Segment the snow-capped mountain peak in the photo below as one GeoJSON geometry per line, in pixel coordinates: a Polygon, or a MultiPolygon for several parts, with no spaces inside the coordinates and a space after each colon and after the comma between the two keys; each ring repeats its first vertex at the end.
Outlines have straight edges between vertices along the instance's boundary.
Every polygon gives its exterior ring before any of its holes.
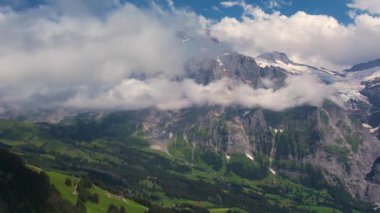
{"type": "Polygon", "coordinates": [[[276,51],[272,52],[263,53],[256,58],[260,59],[265,60],[272,63],[278,63],[291,64],[293,63],[288,57],[285,53],[280,52],[276,51]]]}
{"type": "Polygon", "coordinates": [[[331,82],[330,78],[332,77],[330,76],[341,75],[337,72],[328,70],[329,69],[322,68],[318,68],[313,66],[295,62],[289,59],[287,55],[284,53],[274,51],[276,52],[272,52],[264,53],[260,55],[255,58],[256,63],[261,67],[265,67],[269,66],[275,67],[279,67],[283,69],[288,73],[297,75],[300,74],[315,74],[317,75],[323,80],[330,83],[331,82]]]}
{"type": "Polygon", "coordinates": [[[362,63],[357,64],[352,66],[352,67],[343,71],[347,72],[354,72],[363,71],[371,69],[376,68],[376,67],[380,69],[380,58],[378,59],[362,63]]]}

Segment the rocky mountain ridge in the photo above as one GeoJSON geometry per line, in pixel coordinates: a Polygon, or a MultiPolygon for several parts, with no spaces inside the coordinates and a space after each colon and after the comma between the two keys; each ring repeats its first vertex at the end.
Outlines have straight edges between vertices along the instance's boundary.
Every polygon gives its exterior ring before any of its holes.
{"type": "MultiPolygon", "coordinates": [[[[355,113],[352,107],[343,108],[329,101],[320,107],[306,106],[301,106],[280,112],[261,109],[252,109],[236,106],[200,106],[174,111],[162,111],[155,109],[149,109],[132,111],[135,127],[140,126],[145,138],[152,143],[152,148],[161,150],[170,154],[167,147],[179,140],[184,141],[190,149],[188,156],[185,160],[191,165],[195,163],[195,152],[200,148],[218,153],[229,160],[234,153],[244,154],[254,164],[261,168],[260,172],[264,175],[271,173],[275,175],[280,175],[301,183],[306,179],[310,179],[316,173],[321,175],[328,184],[341,187],[351,195],[367,202],[380,202],[380,194],[378,157],[380,156],[380,142],[371,134],[378,134],[377,124],[378,79],[367,77],[377,74],[376,70],[364,71],[359,74],[350,73],[345,76],[338,73],[292,62],[285,54],[277,53],[273,54],[269,53],[255,58],[232,52],[225,52],[215,58],[195,59],[187,64],[185,78],[193,79],[198,84],[206,85],[223,78],[229,78],[241,83],[246,84],[255,89],[263,88],[277,90],[283,87],[288,76],[308,74],[315,75],[328,84],[336,88],[345,101],[346,105],[357,104],[359,113],[355,113]]],[[[107,115],[107,113],[97,113],[90,119],[98,119],[107,115]]],[[[319,187],[314,182],[312,187],[319,187]]],[[[46,117],[56,117],[44,115],[46,117]]]]}
{"type": "Polygon", "coordinates": [[[356,72],[371,69],[376,67],[380,67],[380,58],[378,59],[373,60],[366,62],[357,64],[352,66],[351,68],[343,70],[346,72],[356,72]]]}
{"type": "MultiPolygon", "coordinates": [[[[312,165],[313,169],[320,171],[325,179],[329,184],[341,186],[353,196],[368,202],[379,202],[380,186],[374,181],[367,180],[367,175],[373,173],[372,177],[377,177],[375,162],[380,155],[380,143],[362,122],[365,117],[358,116],[349,109],[344,109],[327,101],[323,107],[300,107],[280,112],[258,109],[247,109],[240,107],[197,107],[176,112],[163,112],[152,110],[142,121],[143,130],[156,149],[167,151],[167,146],[180,138],[186,142],[193,151],[200,147],[220,153],[228,159],[234,153],[242,153],[254,162],[258,160],[268,172],[285,176],[291,179],[299,180],[306,175],[301,168],[305,165],[312,165]]],[[[188,77],[194,79],[198,83],[207,85],[211,82],[225,77],[232,78],[248,84],[254,88],[266,88],[265,79],[269,79],[275,83],[271,85],[274,89],[282,88],[284,80],[292,73],[282,67],[270,66],[260,66],[254,58],[232,53],[226,53],[215,59],[205,60],[188,65],[188,77]]],[[[344,78],[338,75],[329,74],[333,80],[344,78]]],[[[188,160],[190,164],[194,164],[194,152],[188,160]]]]}

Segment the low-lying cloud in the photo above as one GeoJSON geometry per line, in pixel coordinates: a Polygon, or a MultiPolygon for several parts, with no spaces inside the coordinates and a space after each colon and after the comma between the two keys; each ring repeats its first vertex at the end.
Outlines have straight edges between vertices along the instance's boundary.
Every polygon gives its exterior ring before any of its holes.
{"type": "Polygon", "coordinates": [[[340,103],[336,98],[334,89],[321,82],[316,77],[307,75],[308,76],[292,76],[287,79],[284,87],[278,90],[268,89],[254,89],[250,86],[241,82],[227,78],[220,79],[207,85],[201,85],[188,78],[182,81],[175,81],[164,78],[155,78],[143,81],[135,79],[126,79],[119,85],[98,95],[89,97],[85,92],[74,97],[64,104],[69,107],[80,108],[109,109],[136,109],[153,107],[164,110],[176,110],[193,106],[217,105],[226,106],[241,106],[249,108],[255,108],[259,107],[278,111],[302,105],[306,105],[321,106],[325,99],[329,99],[340,103]]]}

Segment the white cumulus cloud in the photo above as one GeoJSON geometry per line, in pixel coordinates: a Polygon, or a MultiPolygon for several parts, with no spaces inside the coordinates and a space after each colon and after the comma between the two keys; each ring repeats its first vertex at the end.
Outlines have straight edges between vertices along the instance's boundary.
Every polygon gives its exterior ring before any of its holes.
{"type": "Polygon", "coordinates": [[[359,10],[371,13],[371,14],[380,15],[380,2],[377,0],[354,0],[353,2],[348,4],[348,7],[359,10]]]}
{"type": "MultiPolygon", "coordinates": [[[[254,89],[247,85],[227,79],[222,79],[206,85],[196,84],[192,79],[175,80],[184,75],[184,64],[194,57],[213,56],[208,46],[203,45],[201,39],[190,42],[181,40],[178,36],[179,31],[201,36],[208,35],[203,31],[205,26],[209,27],[210,34],[234,47],[237,51],[251,55],[268,50],[278,50],[288,52],[294,57],[333,62],[349,60],[337,53],[347,56],[347,49],[339,46],[340,38],[351,38],[350,32],[364,33],[370,41],[377,35],[377,29],[370,28],[379,21],[370,15],[360,15],[352,26],[342,26],[334,18],[323,16],[312,16],[301,12],[289,18],[278,13],[268,14],[257,8],[238,0],[237,4],[244,7],[246,11],[242,21],[232,18],[226,18],[219,22],[213,22],[192,12],[177,10],[173,4],[168,12],[154,4],[147,8],[140,8],[128,3],[106,12],[99,13],[98,8],[87,8],[87,1],[56,1],[52,4],[20,11],[2,7],[0,13],[0,111],[19,106],[34,108],[70,107],[80,109],[137,109],[151,107],[163,109],[179,109],[193,106],[212,105],[258,107],[276,110],[280,110],[306,104],[318,106],[327,98],[333,98],[334,91],[314,78],[304,76],[290,77],[285,87],[276,91],[269,89],[254,89]],[[338,44],[335,48],[329,44],[338,44]]],[[[363,44],[361,49],[356,47],[356,51],[367,51],[370,45],[363,44]]],[[[233,2],[225,3],[224,7],[233,6],[233,2]]],[[[221,44],[215,45],[223,49],[221,44]]],[[[103,3],[107,1],[97,0],[103,3]]]]}
{"type": "Polygon", "coordinates": [[[365,14],[357,15],[351,24],[345,25],[337,21],[334,17],[323,15],[311,15],[301,11],[287,17],[279,12],[266,13],[260,8],[240,2],[246,11],[241,20],[231,17],[226,17],[211,27],[210,33],[223,42],[228,43],[238,51],[251,56],[255,56],[263,52],[272,51],[281,51],[286,53],[293,59],[306,63],[338,69],[357,63],[380,57],[380,28],[380,17],[365,14]]]}
{"type": "Polygon", "coordinates": [[[194,14],[189,13],[184,16],[180,16],[171,12],[164,12],[156,8],[140,9],[131,4],[126,4],[120,8],[109,13],[104,18],[91,15],[68,15],[64,13],[57,12],[54,7],[46,6],[17,12],[7,8],[0,8],[0,104],[15,104],[40,98],[46,101],[45,105],[51,104],[50,99],[66,98],[82,88],[90,87],[94,91],[103,88],[110,88],[137,72],[142,73],[148,77],[163,74],[169,77],[182,75],[184,63],[188,60],[194,50],[185,46],[177,36],[178,30],[187,30],[195,33],[201,28],[198,17],[194,14]]]}

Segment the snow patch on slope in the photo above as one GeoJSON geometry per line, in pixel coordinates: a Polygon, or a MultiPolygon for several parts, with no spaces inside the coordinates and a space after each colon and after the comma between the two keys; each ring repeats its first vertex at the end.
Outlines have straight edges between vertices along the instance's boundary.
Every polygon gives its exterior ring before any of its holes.
{"type": "Polygon", "coordinates": [[[254,158],[251,154],[247,153],[245,153],[246,157],[253,161],[254,159],[254,158]]]}
{"type": "Polygon", "coordinates": [[[271,62],[263,59],[257,58],[255,58],[255,60],[258,65],[259,66],[263,68],[268,67],[279,67],[283,69],[292,74],[300,74],[311,73],[311,70],[306,67],[302,66],[298,66],[291,64],[286,64],[281,61],[271,62]]]}
{"type": "Polygon", "coordinates": [[[380,68],[377,68],[373,69],[377,71],[375,71],[370,75],[368,77],[364,78],[365,81],[369,81],[374,80],[378,78],[380,78],[380,68]]]}
{"type": "Polygon", "coordinates": [[[270,130],[274,132],[275,134],[280,133],[281,133],[285,130],[282,129],[278,129],[270,127],[270,130]]]}
{"type": "Polygon", "coordinates": [[[349,80],[345,79],[344,80],[335,82],[333,85],[335,87],[339,94],[342,99],[346,102],[350,100],[359,100],[368,103],[367,97],[363,96],[360,92],[362,90],[366,87],[360,83],[363,81],[354,79],[349,80]]]}
{"type": "Polygon", "coordinates": [[[373,128],[370,129],[370,133],[373,134],[379,131],[380,126],[373,128]]]}
{"type": "Polygon", "coordinates": [[[366,70],[355,72],[346,73],[346,77],[339,77],[335,79],[335,83],[333,85],[337,90],[344,101],[353,100],[357,100],[362,101],[366,103],[368,103],[368,99],[360,93],[365,87],[366,86],[361,83],[364,81],[370,81],[380,77],[380,68],[376,67],[378,68],[374,68],[366,70]]]}
{"type": "Polygon", "coordinates": [[[373,127],[371,126],[370,125],[366,123],[362,123],[362,125],[363,127],[369,129],[373,127]]]}
{"type": "Polygon", "coordinates": [[[225,156],[228,161],[230,160],[231,156],[227,154],[225,155],[227,156],[225,156]]]}
{"type": "Polygon", "coordinates": [[[269,167],[269,171],[274,175],[276,175],[276,171],[273,169],[269,167]]]}

